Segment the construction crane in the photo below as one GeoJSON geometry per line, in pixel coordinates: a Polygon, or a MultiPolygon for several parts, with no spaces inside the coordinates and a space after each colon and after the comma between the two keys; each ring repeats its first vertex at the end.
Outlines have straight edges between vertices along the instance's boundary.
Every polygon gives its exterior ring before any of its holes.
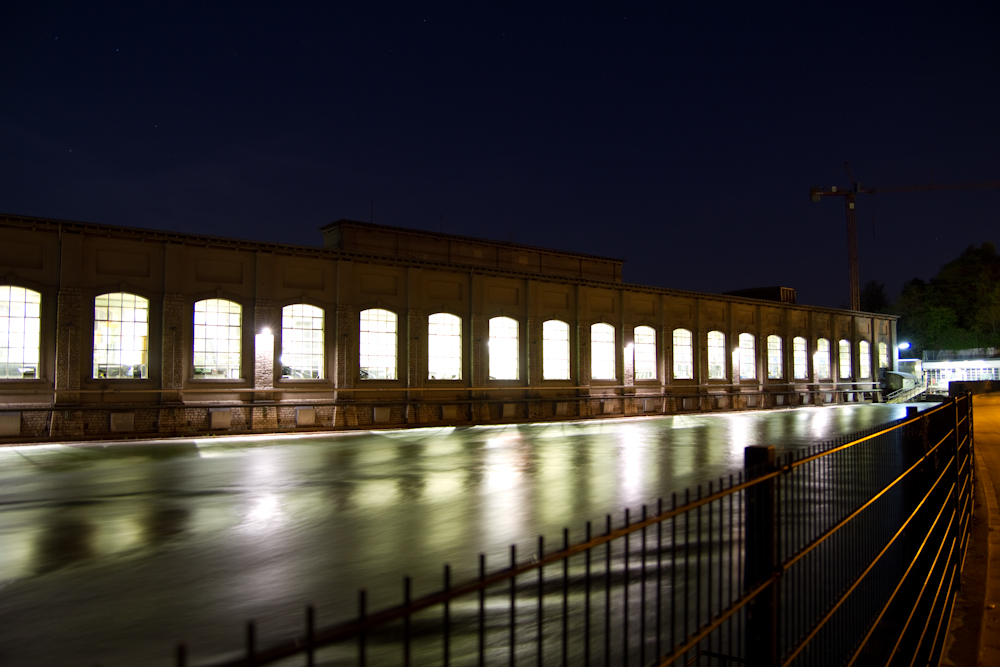
{"type": "Polygon", "coordinates": [[[860,310],[860,293],[855,205],[855,197],[860,194],[893,193],[958,190],[1000,188],[1000,181],[992,181],[958,184],[928,184],[887,187],[875,187],[865,186],[855,181],[849,167],[849,163],[844,163],[852,186],[846,189],[815,187],[809,188],[812,202],[819,202],[823,196],[841,196],[845,198],[847,223],[850,290],[850,309],[856,311],[860,310]]]}

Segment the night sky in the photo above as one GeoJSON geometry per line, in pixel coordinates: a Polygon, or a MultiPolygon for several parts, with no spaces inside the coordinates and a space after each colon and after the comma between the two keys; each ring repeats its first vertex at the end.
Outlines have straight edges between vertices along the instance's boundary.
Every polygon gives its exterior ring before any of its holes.
{"type": "MultiPolygon", "coordinates": [[[[319,225],[345,218],[623,258],[625,282],[712,292],[778,284],[797,288],[799,303],[839,307],[849,302],[843,200],[809,201],[809,186],[847,186],[846,160],[860,183],[873,186],[1000,180],[1000,11],[995,3],[873,6],[869,4],[714,5],[706,3],[605,4],[421,3],[127,3],[119,4],[10,2],[0,15],[0,212],[320,246],[319,225]]],[[[928,278],[968,245],[997,239],[1000,189],[962,192],[864,195],[858,209],[861,280],[884,281],[892,297],[910,277],[928,278]]]]}

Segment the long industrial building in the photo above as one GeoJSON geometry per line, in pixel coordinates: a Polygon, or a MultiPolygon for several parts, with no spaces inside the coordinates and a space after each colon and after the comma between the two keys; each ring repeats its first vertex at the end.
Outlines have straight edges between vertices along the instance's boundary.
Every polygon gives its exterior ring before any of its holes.
{"type": "Polygon", "coordinates": [[[879,370],[896,366],[895,316],[797,305],[792,288],[749,290],[717,295],[622,283],[622,260],[345,220],[321,227],[324,247],[308,247],[0,214],[0,442],[328,429],[368,426],[438,425],[767,408],[877,400],[879,370]]]}

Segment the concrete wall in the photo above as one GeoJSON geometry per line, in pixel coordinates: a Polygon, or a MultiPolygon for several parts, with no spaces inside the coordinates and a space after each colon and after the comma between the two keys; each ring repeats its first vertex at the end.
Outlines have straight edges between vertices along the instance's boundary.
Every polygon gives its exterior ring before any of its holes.
{"type": "Polygon", "coordinates": [[[17,433],[0,432],[7,439],[122,437],[141,434],[172,434],[554,419],[708,410],[738,410],[871,399],[877,389],[877,343],[884,342],[895,350],[895,317],[733,297],[583,279],[512,270],[473,268],[440,261],[371,257],[339,250],[279,245],[0,215],[0,283],[25,287],[42,293],[42,358],[37,379],[0,380],[2,409],[20,415],[17,433]],[[130,292],[150,300],[149,375],[144,379],[93,378],[94,297],[107,292],[130,292]],[[194,302],[219,297],[242,305],[241,378],[222,380],[195,377],[192,354],[194,302]],[[297,303],[310,304],[325,310],[325,366],[323,379],[281,378],[281,307],[297,303]],[[360,311],[375,307],[393,311],[398,317],[397,380],[361,380],[358,365],[360,311]],[[427,380],[427,317],[443,311],[463,318],[462,380],[427,380]],[[488,380],[488,325],[493,316],[511,317],[519,322],[519,380],[488,380]],[[570,326],[571,379],[542,380],[542,323],[552,318],[570,326]],[[598,321],[616,327],[615,380],[592,380],[590,331],[598,321]],[[636,380],[629,350],[635,326],[651,326],[657,334],[657,379],[636,380]],[[690,329],[694,338],[695,378],[674,379],[672,337],[676,328],[690,329]],[[740,379],[731,367],[732,351],[744,331],[756,339],[756,379],[740,379]],[[708,380],[707,336],[713,329],[726,334],[728,378],[708,380]],[[830,339],[832,380],[819,381],[812,366],[812,353],[820,337],[830,339]],[[767,335],[783,338],[784,378],[767,380],[767,335]],[[806,379],[790,380],[794,336],[809,340],[809,373],[806,379]],[[848,339],[853,349],[850,380],[839,380],[837,340],[848,339]],[[858,343],[864,339],[872,345],[870,379],[860,381],[858,343]],[[313,406],[311,423],[299,413],[300,406],[313,406]],[[268,328],[273,338],[258,336],[268,328]]]}

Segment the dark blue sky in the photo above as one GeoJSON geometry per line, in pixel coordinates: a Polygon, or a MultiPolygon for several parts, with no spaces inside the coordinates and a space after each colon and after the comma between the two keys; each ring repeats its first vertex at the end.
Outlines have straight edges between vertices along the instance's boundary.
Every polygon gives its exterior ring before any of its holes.
{"type": "MultiPolygon", "coordinates": [[[[1000,46],[994,2],[962,7],[904,4],[885,10],[862,4],[760,6],[656,3],[620,7],[575,3],[548,7],[507,3],[418,4],[345,3],[63,4],[39,2],[6,7],[0,30],[0,212],[319,245],[318,226],[339,218],[368,220],[374,199],[374,221],[623,258],[625,281],[709,292],[776,284],[797,287],[800,303],[836,306],[848,302],[844,208],[840,199],[809,203],[810,185],[847,185],[844,160],[867,185],[1000,180],[1000,46]]],[[[997,239],[1000,190],[865,196],[858,208],[861,280],[878,279],[895,295],[906,278],[930,276],[968,245],[997,239]]]]}

